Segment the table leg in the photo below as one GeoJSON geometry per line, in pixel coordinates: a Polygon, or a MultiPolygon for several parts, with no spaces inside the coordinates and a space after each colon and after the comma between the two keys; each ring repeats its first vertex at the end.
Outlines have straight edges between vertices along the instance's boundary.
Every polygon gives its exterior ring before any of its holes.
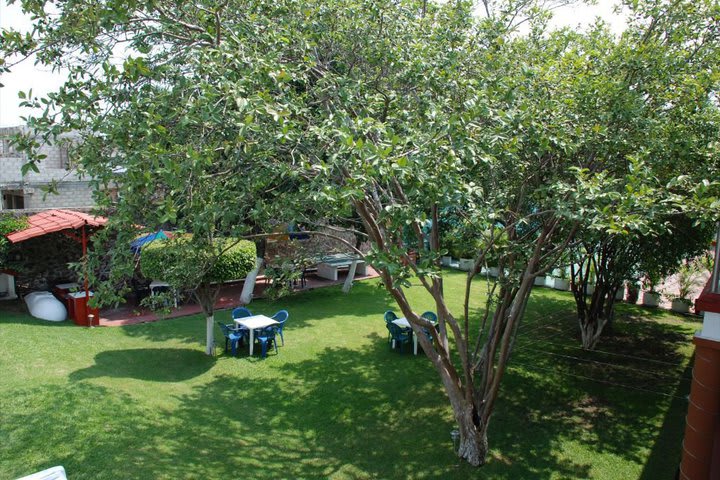
{"type": "Polygon", "coordinates": [[[249,355],[251,358],[253,354],[254,340],[254,329],[249,329],[249,355]]]}

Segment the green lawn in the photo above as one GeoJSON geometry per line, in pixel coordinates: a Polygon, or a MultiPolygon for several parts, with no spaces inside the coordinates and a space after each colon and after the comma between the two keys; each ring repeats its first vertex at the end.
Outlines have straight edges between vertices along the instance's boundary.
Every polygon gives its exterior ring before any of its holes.
{"type": "MultiPolygon", "coordinates": [[[[295,478],[532,479],[671,479],[678,464],[690,373],[691,335],[699,324],[661,313],[624,306],[619,312],[613,335],[603,340],[595,354],[577,350],[571,296],[542,288],[534,292],[491,427],[492,454],[488,465],[478,470],[459,463],[452,453],[449,433],[454,424],[437,376],[425,357],[389,351],[382,313],[394,306],[375,282],[362,282],[345,296],[338,287],[313,291],[272,302],[256,301],[250,306],[254,313],[270,313],[287,307],[286,345],[265,359],[223,355],[212,358],[203,355],[204,320],[197,316],[119,328],[87,328],[37,321],[6,303],[0,308],[0,479],[13,478],[55,465],[63,465],[72,480],[104,478],[232,478],[263,479],[295,478]]],[[[458,311],[463,275],[451,273],[446,289],[458,311]]],[[[410,292],[419,301],[417,309],[433,309],[429,298],[417,287],[410,292]]],[[[217,315],[225,321],[230,317],[227,311],[217,315]]]]}

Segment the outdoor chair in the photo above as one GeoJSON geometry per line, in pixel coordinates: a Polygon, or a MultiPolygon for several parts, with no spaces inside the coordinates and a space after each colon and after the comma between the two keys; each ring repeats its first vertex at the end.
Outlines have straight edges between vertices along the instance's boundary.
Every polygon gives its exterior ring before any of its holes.
{"type": "MultiPolygon", "coordinates": [[[[248,309],[244,307],[238,307],[232,310],[231,316],[233,320],[253,316],[252,312],[248,309]]],[[[235,324],[235,329],[242,331],[244,337],[248,337],[249,333],[247,328],[238,324],[235,324]]],[[[240,341],[240,345],[242,345],[243,338],[240,341]]]]}
{"type": "Polygon", "coordinates": [[[273,325],[260,329],[256,330],[256,334],[255,339],[260,343],[261,347],[261,358],[265,358],[267,356],[267,352],[268,344],[271,343],[273,344],[277,355],[278,349],[276,340],[277,325],[273,325]]]}
{"type": "Polygon", "coordinates": [[[398,343],[400,348],[401,353],[403,349],[403,344],[412,342],[412,333],[408,331],[391,322],[387,322],[386,327],[388,328],[391,339],[390,344],[392,349],[392,341],[395,341],[397,345],[398,343]]]}
{"type": "Polygon", "coordinates": [[[280,310],[274,314],[271,318],[280,323],[277,325],[275,325],[277,332],[281,338],[282,344],[284,347],[284,340],[283,331],[284,325],[288,318],[290,314],[285,310],[280,310]]]}
{"type": "Polygon", "coordinates": [[[224,350],[226,354],[228,350],[228,343],[230,343],[232,355],[235,356],[237,355],[237,349],[238,345],[245,335],[241,330],[234,330],[232,325],[228,325],[218,322],[218,323],[225,338],[225,348],[224,350]]]}
{"type": "MultiPolygon", "coordinates": [[[[389,310],[384,313],[384,319],[387,325],[388,324],[389,324],[394,320],[398,318],[396,314],[392,311],[389,310]]],[[[389,331],[388,337],[388,343],[392,343],[392,339],[389,331]]],[[[389,330],[389,326],[388,329],[389,330]]]]}
{"type": "Polygon", "coordinates": [[[394,320],[398,319],[397,315],[392,311],[388,310],[390,311],[386,311],[384,315],[384,318],[387,323],[391,322],[394,320]]]}
{"type": "MultiPolygon", "coordinates": [[[[438,322],[437,315],[431,311],[427,311],[423,313],[422,312],[421,317],[429,321],[435,325],[435,329],[438,330],[438,322]]],[[[423,327],[423,331],[427,337],[432,344],[433,339],[432,335],[428,329],[423,327]]]]}
{"type": "Polygon", "coordinates": [[[253,315],[250,310],[244,307],[238,307],[234,309],[233,310],[231,315],[234,321],[235,318],[236,319],[248,317],[253,315]]]}

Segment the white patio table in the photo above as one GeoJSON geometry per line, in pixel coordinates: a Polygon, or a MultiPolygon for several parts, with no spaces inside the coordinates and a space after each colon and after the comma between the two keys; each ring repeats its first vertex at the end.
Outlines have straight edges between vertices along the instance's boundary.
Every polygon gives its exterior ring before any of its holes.
{"type": "MultiPolygon", "coordinates": [[[[402,317],[391,321],[395,324],[400,327],[407,328],[411,328],[408,320],[404,317],[402,317]]],[[[414,355],[417,355],[418,345],[417,335],[415,335],[415,332],[411,329],[411,332],[413,340],[413,351],[414,355]]],[[[394,341],[393,339],[393,349],[394,347],[394,341]]]]}
{"type": "Polygon", "coordinates": [[[259,329],[280,323],[273,319],[264,315],[254,315],[247,317],[239,318],[234,320],[236,324],[246,327],[249,331],[249,355],[252,356],[254,347],[254,333],[255,329],[259,329]]]}

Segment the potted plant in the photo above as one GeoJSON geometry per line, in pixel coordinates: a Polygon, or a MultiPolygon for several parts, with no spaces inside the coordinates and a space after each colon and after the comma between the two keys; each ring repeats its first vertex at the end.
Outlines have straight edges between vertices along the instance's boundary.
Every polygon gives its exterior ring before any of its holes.
{"type": "Polygon", "coordinates": [[[440,259],[442,267],[443,266],[447,266],[447,267],[451,266],[452,261],[452,257],[448,251],[446,255],[442,255],[440,259]]]}
{"type": "Polygon", "coordinates": [[[690,298],[692,290],[697,285],[698,266],[692,262],[685,262],[680,267],[676,273],[675,280],[677,284],[678,292],[677,296],[673,294],[665,295],[671,302],[671,310],[680,313],[688,313],[693,302],[690,298]]]}
{"type": "Polygon", "coordinates": [[[477,240],[470,235],[467,229],[457,228],[448,233],[448,239],[450,246],[450,250],[453,256],[458,258],[458,268],[464,271],[468,271],[473,268],[475,260],[474,258],[477,253],[477,240]]]}
{"type": "Polygon", "coordinates": [[[555,269],[553,277],[554,277],[554,281],[553,288],[557,290],[567,291],[570,288],[567,269],[563,265],[563,267],[555,269]]]}
{"type": "Polygon", "coordinates": [[[660,293],[655,290],[660,281],[659,277],[654,273],[647,273],[645,278],[643,281],[643,286],[642,299],[641,301],[642,305],[650,307],[655,307],[659,306],[660,300],[660,293]]]}
{"type": "Polygon", "coordinates": [[[475,260],[472,258],[472,254],[469,250],[465,250],[458,253],[459,259],[459,269],[465,271],[469,271],[473,268],[475,260]]]}

